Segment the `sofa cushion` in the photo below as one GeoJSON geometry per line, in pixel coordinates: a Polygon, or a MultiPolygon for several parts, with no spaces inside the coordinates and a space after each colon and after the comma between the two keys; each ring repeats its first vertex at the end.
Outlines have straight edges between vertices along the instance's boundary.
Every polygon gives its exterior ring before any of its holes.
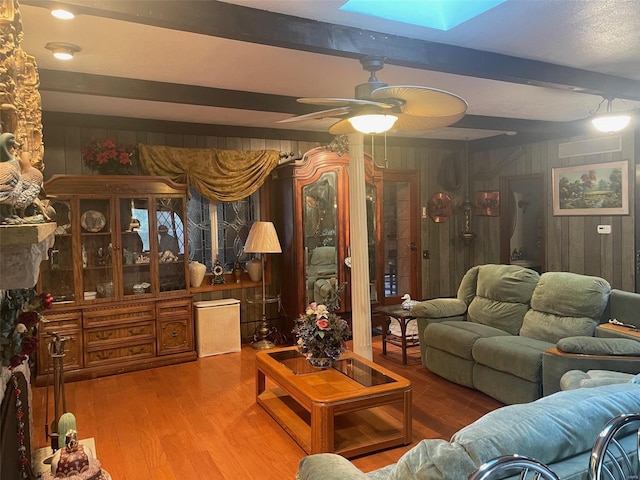
{"type": "Polygon", "coordinates": [[[531,309],[538,311],[553,314],[559,317],[586,317],[599,320],[607,304],[611,288],[608,282],[602,278],[566,272],[547,272],[541,275],[531,298],[531,309]]]}
{"type": "Polygon", "coordinates": [[[487,414],[477,421],[454,434],[451,441],[463,445],[465,450],[477,465],[501,455],[517,453],[533,457],[546,464],[590,450],[604,425],[614,417],[620,414],[637,411],[640,400],[640,386],[628,383],[593,388],[562,391],[531,403],[506,406],[487,414]]]}
{"type": "Polygon", "coordinates": [[[483,265],[479,267],[475,296],[469,305],[468,312],[468,320],[501,329],[513,335],[518,334],[525,314],[529,307],[529,302],[539,277],[537,272],[514,265],[483,265]]]}
{"type": "Polygon", "coordinates": [[[479,339],[484,337],[503,336],[508,334],[501,330],[484,325],[465,321],[443,321],[445,322],[433,323],[428,325],[425,330],[425,340],[427,347],[432,347],[449,353],[462,358],[472,360],[472,349],[475,342],[479,339]]]}
{"type": "Polygon", "coordinates": [[[513,337],[495,337],[478,339],[473,346],[472,355],[476,362],[501,372],[505,372],[528,381],[536,383],[541,383],[541,375],[542,355],[545,350],[553,346],[553,344],[530,338],[515,336],[513,337]]]}
{"type": "Polygon", "coordinates": [[[545,313],[531,309],[526,313],[520,333],[521,336],[532,338],[556,344],[562,338],[574,336],[593,336],[598,322],[592,318],[584,317],[561,316],[550,313],[545,313]]]}
{"type": "Polygon", "coordinates": [[[557,348],[562,351],[567,353],[571,353],[595,355],[612,355],[635,356],[640,356],[640,342],[632,339],[624,338],[600,338],[585,336],[576,336],[561,339],[557,343],[557,348]]]}

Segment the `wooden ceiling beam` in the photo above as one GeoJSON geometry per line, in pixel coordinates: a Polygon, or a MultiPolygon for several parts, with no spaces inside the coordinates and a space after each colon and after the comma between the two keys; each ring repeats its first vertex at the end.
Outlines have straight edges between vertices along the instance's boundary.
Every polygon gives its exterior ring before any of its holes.
{"type": "MultiPolygon", "coordinates": [[[[144,0],[57,0],[57,4],[66,5],[80,13],[236,40],[343,57],[358,58],[367,55],[385,56],[389,64],[479,78],[552,88],[632,100],[640,100],[640,81],[596,72],[495,53],[425,41],[317,21],[215,1],[183,0],[148,1],[144,0]]],[[[41,0],[22,0],[22,4],[48,8],[52,2],[41,0]]]]}

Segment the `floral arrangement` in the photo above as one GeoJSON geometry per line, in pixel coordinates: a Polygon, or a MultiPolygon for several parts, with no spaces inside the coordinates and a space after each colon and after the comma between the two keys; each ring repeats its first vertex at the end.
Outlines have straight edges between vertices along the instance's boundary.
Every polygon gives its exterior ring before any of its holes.
{"type": "Polygon", "coordinates": [[[53,298],[49,293],[38,295],[34,289],[16,289],[5,291],[0,301],[0,365],[13,369],[19,365],[38,349],[37,328],[42,316],[43,310],[49,309],[53,302],[53,298]]]}
{"type": "Polygon", "coordinates": [[[106,138],[101,140],[93,139],[88,145],[84,145],[81,150],[82,159],[85,165],[92,169],[104,174],[127,174],[132,172],[133,168],[133,158],[136,151],[131,147],[126,147],[118,144],[114,138],[106,138]]]}
{"type": "Polygon", "coordinates": [[[342,352],[346,351],[346,341],[350,335],[350,331],[346,321],[334,313],[330,312],[326,306],[314,302],[307,307],[305,313],[296,320],[296,325],[294,330],[297,340],[298,351],[307,358],[329,358],[336,361],[342,352]]]}

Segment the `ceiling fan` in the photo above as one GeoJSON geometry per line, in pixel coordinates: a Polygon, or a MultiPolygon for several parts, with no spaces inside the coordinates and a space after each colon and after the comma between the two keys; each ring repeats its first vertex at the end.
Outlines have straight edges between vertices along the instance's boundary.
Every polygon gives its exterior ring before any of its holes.
{"type": "Polygon", "coordinates": [[[329,133],[336,135],[348,134],[358,132],[370,134],[386,131],[392,128],[396,131],[417,131],[441,128],[455,123],[465,115],[467,104],[465,100],[455,94],[434,88],[419,86],[391,86],[376,79],[376,72],[383,69],[385,57],[367,56],[359,60],[365,70],[371,74],[367,82],[356,86],[354,99],[335,98],[300,98],[296,100],[301,103],[325,106],[329,109],[293,117],[277,122],[284,123],[323,118],[341,118],[329,128],[329,133]],[[374,116],[379,120],[386,120],[387,124],[383,127],[358,127],[358,118],[374,116]]]}

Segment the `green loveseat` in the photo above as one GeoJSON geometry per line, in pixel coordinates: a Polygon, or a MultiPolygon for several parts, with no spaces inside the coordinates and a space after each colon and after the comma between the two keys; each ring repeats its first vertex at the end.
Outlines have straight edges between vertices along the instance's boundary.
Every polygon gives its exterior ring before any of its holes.
{"type": "MultiPolygon", "coordinates": [[[[449,441],[438,439],[422,440],[392,465],[367,473],[361,471],[345,458],[334,454],[319,454],[307,456],[301,460],[297,480],[463,480],[483,463],[498,456],[515,453],[532,457],[547,465],[563,480],[586,480],[590,453],[599,433],[607,422],[618,415],[637,411],[640,404],[640,385],[633,382],[599,387],[562,391],[530,403],[506,406],[489,413],[470,425],[455,433],[449,441]]],[[[635,435],[630,435],[622,442],[628,452],[635,448],[635,435]]]]}
{"type": "MultiPolygon", "coordinates": [[[[611,289],[609,283],[602,278],[565,272],[546,272],[540,276],[532,270],[513,265],[490,265],[473,266],[464,276],[456,298],[425,301],[413,306],[412,313],[417,317],[423,364],[431,371],[453,382],[479,390],[507,404],[531,402],[543,395],[542,355],[567,337],[593,337],[607,305],[611,289]]],[[[567,367],[565,371],[579,367],[567,367]]],[[[563,367],[558,365],[558,374],[563,367]]]]}

